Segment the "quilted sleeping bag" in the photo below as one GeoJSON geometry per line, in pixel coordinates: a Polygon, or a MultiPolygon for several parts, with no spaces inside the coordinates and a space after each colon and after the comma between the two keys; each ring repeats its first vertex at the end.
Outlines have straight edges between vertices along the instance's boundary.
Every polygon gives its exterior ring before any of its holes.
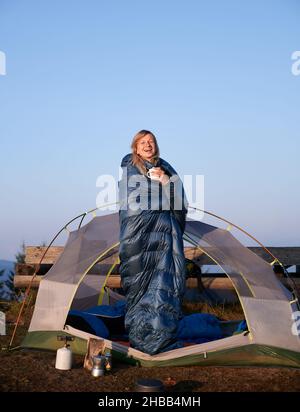
{"type": "MultiPolygon", "coordinates": [[[[164,159],[159,159],[156,166],[162,168],[172,181],[164,186],[159,182],[151,180],[140,172],[132,163],[132,158],[130,154],[123,158],[121,165],[124,173],[119,184],[120,210],[120,247],[119,251],[121,280],[126,299],[125,327],[128,333],[131,346],[141,351],[152,355],[164,351],[179,347],[176,339],[178,324],[182,316],[181,307],[185,286],[186,270],[182,237],[184,230],[187,210],[185,194],[181,183],[181,190],[174,189],[176,182],[182,183],[175,171],[164,159]]],[[[145,160],[145,165],[148,171],[153,165],[145,160]]]]}

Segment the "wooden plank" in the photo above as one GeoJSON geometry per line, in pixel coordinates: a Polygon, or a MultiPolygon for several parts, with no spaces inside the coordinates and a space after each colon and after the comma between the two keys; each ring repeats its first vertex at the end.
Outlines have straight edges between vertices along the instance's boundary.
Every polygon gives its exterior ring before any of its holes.
{"type": "MultiPolygon", "coordinates": [[[[27,246],[25,249],[25,264],[39,264],[41,258],[47,247],[35,246],[27,246]]],[[[201,264],[213,264],[212,260],[206,255],[202,253],[199,249],[192,247],[186,247],[185,250],[185,254],[188,259],[194,260],[201,264]]],[[[49,248],[49,249],[42,262],[42,264],[52,264],[56,262],[58,258],[61,254],[64,248],[65,247],[59,246],[53,246],[49,248]]],[[[104,260],[108,263],[113,263],[117,255],[114,255],[104,260]]]]}
{"type": "Polygon", "coordinates": [[[107,281],[106,285],[111,288],[121,288],[121,280],[120,276],[116,275],[112,276],[110,276],[107,281]]]}
{"type": "MultiPolygon", "coordinates": [[[[283,264],[287,266],[300,265],[300,247],[267,247],[274,256],[283,264]]],[[[263,248],[259,247],[248,247],[248,249],[255,253],[259,256],[265,260],[270,263],[274,260],[273,259],[267,252],[265,252],[263,248]]]]}
{"type": "MultiPolygon", "coordinates": [[[[21,276],[15,275],[14,278],[14,287],[17,288],[26,288],[29,284],[32,278],[32,276],[21,276]]],[[[42,276],[36,276],[33,281],[32,284],[32,288],[38,288],[41,280],[42,278],[42,276]]]]}
{"type": "MultiPolygon", "coordinates": [[[[36,246],[29,246],[25,247],[25,263],[28,264],[39,264],[40,260],[44,253],[46,249],[46,247],[36,246]]],[[[51,246],[49,249],[42,262],[44,264],[54,264],[62,252],[64,248],[63,246],[51,246]]]]}
{"type": "MultiPolygon", "coordinates": [[[[233,285],[231,281],[228,277],[222,278],[202,277],[201,279],[202,283],[205,288],[214,289],[234,289],[233,285]]],[[[121,288],[121,280],[120,276],[115,275],[108,278],[107,282],[107,286],[111,288],[121,288]]],[[[188,278],[186,281],[186,287],[191,288],[198,288],[198,278],[188,278]]],[[[292,278],[297,286],[300,285],[300,278],[292,278]]],[[[287,284],[286,279],[281,279],[283,284],[287,284]]]]}
{"type": "Polygon", "coordinates": [[[35,269],[35,265],[21,264],[16,264],[15,272],[15,276],[32,276],[34,273],[35,269]]]}
{"type": "MultiPolygon", "coordinates": [[[[208,289],[227,289],[234,290],[232,283],[229,278],[210,278],[203,277],[201,280],[204,287],[208,289]]],[[[186,282],[186,287],[191,288],[198,288],[198,282],[196,278],[188,278],[186,282]]]]}
{"type": "MultiPolygon", "coordinates": [[[[278,258],[285,266],[300,265],[300,247],[268,247],[272,254],[278,258]]],[[[198,249],[193,247],[188,247],[184,249],[186,257],[200,264],[206,265],[215,263],[207,256],[198,249]]],[[[26,255],[25,259],[25,263],[30,264],[38,264],[42,256],[46,249],[45,247],[35,246],[27,246],[25,251],[26,255]]],[[[61,246],[51,246],[42,262],[44,264],[53,264],[58,259],[64,248],[61,246]]],[[[272,262],[273,258],[260,247],[249,247],[247,248],[268,262],[272,262]]],[[[106,263],[113,263],[117,255],[115,254],[106,260],[106,263]]]]}
{"type": "MultiPolygon", "coordinates": [[[[35,265],[39,264],[42,257],[46,250],[46,247],[36,246],[27,246],[25,249],[25,263],[35,265]]],[[[42,261],[42,264],[54,264],[57,260],[65,248],[62,246],[51,246],[47,252],[45,256],[42,261]]],[[[117,253],[112,253],[105,259],[105,263],[109,263],[113,264],[117,257],[117,253]]]]}
{"type": "MultiPolygon", "coordinates": [[[[34,274],[35,270],[38,266],[39,265],[20,264],[16,264],[15,275],[20,276],[31,276],[34,274]]],[[[47,264],[45,265],[41,265],[37,273],[37,274],[41,276],[46,274],[52,266],[51,264],[47,264]]]]}
{"type": "MultiPolygon", "coordinates": [[[[234,290],[231,280],[228,278],[218,278],[204,277],[200,279],[205,288],[211,289],[215,289],[234,290]]],[[[33,276],[15,275],[14,278],[14,284],[16,288],[27,287],[32,277],[33,276]]],[[[106,285],[111,288],[121,288],[121,277],[117,275],[113,275],[109,277],[106,285]]],[[[190,278],[186,280],[186,288],[198,288],[198,282],[197,278],[190,278]]],[[[39,287],[39,283],[43,276],[36,276],[33,286],[35,288],[39,287]]],[[[300,287],[300,278],[292,278],[297,286],[300,287]]],[[[283,284],[287,284],[286,279],[282,279],[283,284]]]]}
{"type": "MultiPolygon", "coordinates": [[[[287,266],[300,265],[300,247],[267,247],[270,251],[283,265],[287,266]]],[[[208,265],[215,263],[206,255],[202,253],[199,249],[195,248],[186,248],[185,253],[186,257],[193,260],[199,264],[208,265]]],[[[269,263],[271,263],[274,259],[261,247],[248,247],[248,249],[269,263]]]]}

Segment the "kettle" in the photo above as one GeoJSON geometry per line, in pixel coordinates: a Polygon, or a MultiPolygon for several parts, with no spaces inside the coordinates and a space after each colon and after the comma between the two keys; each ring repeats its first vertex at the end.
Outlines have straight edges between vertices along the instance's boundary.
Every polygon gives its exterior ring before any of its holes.
{"type": "Polygon", "coordinates": [[[67,336],[58,336],[57,339],[61,341],[64,340],[65,342],[64,347],[61,348],[57,350],[55,368],[61,370],[70,370],[72,367],[73,360],[73,356],[72,351],[69,344],[68,345],[68,341],[73,341],[74,339],[73,337],[67,336]]]}
{"type": "Polygon", "coordinates": [[[92,359],[93,363],[93,367],[91,372],[92,376],[96,377],[103,376],[104,374],[104,367],[105,359],[103,356],[99,355],[95,356],[94,355],[92,359]]]}

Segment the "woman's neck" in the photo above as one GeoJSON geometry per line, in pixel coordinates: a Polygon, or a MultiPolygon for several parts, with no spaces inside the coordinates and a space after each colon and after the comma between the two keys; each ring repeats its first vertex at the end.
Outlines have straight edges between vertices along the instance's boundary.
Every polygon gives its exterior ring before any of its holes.
{"type": "Polygon", "coordinates": [[[153,157],[149,159],[141,157],[140,157],[142,161],[150,163],[154,165],[158,162],[156,161],[158,160],[156,156],[153,157]]]}

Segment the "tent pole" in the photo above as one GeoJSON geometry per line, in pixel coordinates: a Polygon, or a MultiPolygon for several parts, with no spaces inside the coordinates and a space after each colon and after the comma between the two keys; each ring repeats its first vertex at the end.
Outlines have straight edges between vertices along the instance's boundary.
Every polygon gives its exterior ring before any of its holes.
{"type": "Polygon", "coordinates": [[[206,211],[204,210],[189,206],[189,208],[193,209],[197,211],[203,212],[219,219],[223,221],[236,228],[245,234],[260,245],[273,259],[280,263],[280,261],[273,255],[269,249],[264,246],[261,242],[249,233],[243,229],[239,226],[233,223],[228,220],[217,215],[211,212],[206,211]]]}
{"type": "Polygon", "coordinates": [[[27,298],[31,289],[32,284],[39,270],[43,260],[46,254],[53,243],[61,233],[63,230],[67,230],[67,226],[71,224],[74,221],[81,217],[82,217],[81,222],[80,220],[79,229],[81,226],[82,222],[86,215],[102,208],[110,206],[119,204],[119,202],[113,202],[115,203],[108,204],[104,204],[100,206],[83,213],[77,216],[72,219],[60,229],[51,241],[42,256],[38,264],[26,289],[24,299],[20,308],[15,326],[12,335],[8,348],[9,349],[10,349],[13,343],[15,336],[24,308],[26,301],[27,298]]]}
{"type": "Polygon", "coordinates": [[[118,246],[119,246],[120,242],[117,242],[108,248],[99,256],[95,259],[92,263],[85,271],[79,280],[77,284],[71,299],[68,306],[68,313],[71,308],[72,303],[80,285],[87,274],[92,267],[98,262],[99,262],[104,259],[109,252],[118,246]]]}
{"type": "Polygon", "coordinates": [[[260,245],[265,251],[267,253],[274,259],[272,263],[271,264],[272,266],[277,262],[283,269],[285,275],[287,279],[290,283],[290,286],[293,291],[293,293],[297,298],[297,288],[295,283],[293,279],[290,277],[288,272],[284,265],[280,262],[278,258],[274,256],[270,250],[266,247],[257,239],[245,230],[243,229],[239,226],[231,222],[226,219],[219,216],[211,212],[206,211],[201,209],[190,206],[188,207],[191,208],[191,209],[202,212],[217,218],[223,221],[236,228],[245,234],[260,245]]]}
{"type": "Polygon", "coordinates": [[[8,348],[9,349],[10,349],[13,343],[15,336],[25,305],[28,296],[31,289],[32,284],[37,274],[40,269],[42,262],[49,249],[53,243],[57,238],[67,227],[72,222],[80,217],[85,214],[82,214],[78,216],[69,221],[64,227],[60,229],[51,241],[47,247],[40,260],[37,266],[36,267],[31,279],[26,289],[24,298],[20,309],[18,315],[17,319],[12,335],[8,348]]]}
{"type": "MultiPolygon", "coordinates": [[[[204,253],[205,254],[220,267],[229,279],[231,282],[236,292],[246,320],[249,331],[249,337],[252,341],[253,339],[253,335],[252,330],[250,326],[250,322],[249,322],[243,302],[239,292],[236,286],[229,275],[226,271],[218,261],[199,246],[197,242],[192,239],[189,235],[185,233],[184,236],[186,238],[185,240],[189,242],[204,253]]],[[[254,294],[249,286],[249,284],[247,284],[252,294],[254,294]]]]}

